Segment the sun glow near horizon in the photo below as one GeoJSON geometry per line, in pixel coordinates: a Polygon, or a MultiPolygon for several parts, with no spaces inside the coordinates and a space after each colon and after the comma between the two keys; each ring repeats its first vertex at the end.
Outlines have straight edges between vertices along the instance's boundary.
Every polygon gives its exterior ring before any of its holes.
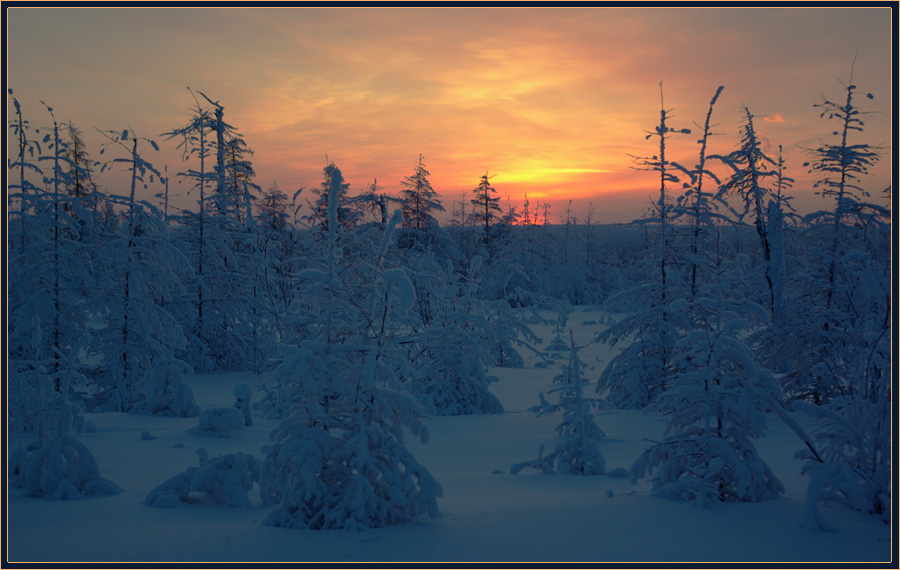
{"type": "MultiPolygon", "coordinates": [[[[326,156],[341,168],[355,193],[377,180],[387,193],[395,193],[422,153],[435,190],[448,202],[475,188],[486,171],[504,200],[601,201],[625,221],[638,217],[657,184],[652,173],[635,171],[632,156],[651,156],[658,151],[645,137],[659,117],[659,81],[664,82],[666,107],[674,110],[673,126],[697,129],[716,85],[726,86],[712,119],[718,126],[710,152],[727,153],[737,145],[742,104],[764,118],[757,126],[769,149],[783,144],[796,193],[811,201],[812,189],[801,167],[803,151],[834,130],[812,108],[822,93],[840,93],[836,78],[847,77],[854,52],[859,49],[853,81],[876,95],[874,110],[888,110],[892,94],[891,25],[876,9],[417,8],[43,9],[12,8],[8,13],[8,81],[34,124],[43,124],[36,101],[44,99],[85,131],[133,126],[139,135],[152,137],[181,125],[192,102],[184,86],[201,91],[224,104],[226,120],[239,129],[254,152],[257,181],[264,189],[277,182],[282,189],[319,185],[326,156]],[[43,54],[63,46],[74,66],[43,54]]],[[[689,167],[696,161],[696,135],[671,139],[671,156],[689,167]]],[[[893,141],[891,119],[867,123],[864,140],[893,141]]],[[[174,172],[186,167],[177,152],[165,149],[151,161],[174,172]]],[[[891,183],[889,159],[873,175],[872,194],[891,183]]]]}

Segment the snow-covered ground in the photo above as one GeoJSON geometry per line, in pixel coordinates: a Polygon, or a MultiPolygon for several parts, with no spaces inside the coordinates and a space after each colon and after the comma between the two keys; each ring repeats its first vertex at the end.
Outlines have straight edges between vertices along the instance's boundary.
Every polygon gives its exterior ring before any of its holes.
{"type": "MultiPolygon", "coordinates": [[[[510,476],[510,465],[536,457],[541,444],[552,450],[558,416],[537,417],[526,409],[538,402],[538,393],[550,389],[563,357],[547,368],[535,367],[537,357],[525,354],[526,368],[492,370],[501,381],[491,386],[507,413],[491,416],[434,417],[427,421],[431,436],[427,445],[409,437],[407,445],[444,487],[439,518],[368,531],[301,531],[260,525],[267,512],[254,488],[251,509],[196,504],[173,509],[151,508],[143,504],[148,492],[168,478],[198,464],[196,449],[203,446],[213,456],[241,451],[260,457],[276,421],[254,417],[255,424],[228,438],[193,433],[198,420],[108,413],[87,416],[97,428],[78,437],[95,453],[102,475],[125,489],[118,495],[60,501],[26,498],[19,489],[9,488],[6,530],[9,562],[391,562],[890,562],[893,549],[891,529],[874,516],[823,504],[822,512],[839,530],[832,532],[805,530],[800,525],[807,482],[793,453],[803,444],[774,416],[767,436],[756,445],[787,491],[780,499],[755,504],[724,504],[704,508],[652,497],[648,480],[632,484],[628,478],[543,475],[527,471],[510,476]],[[154,439],[141,438],[146,430],[154,439]]],[[[596,423],[608,434],[601,446],[609,470],[630,466],[651,440],[661,436],[664,424],[657,415],[631,411],[599,412],[596,423]]],[[[260,381],[245,373],[200,375],[190,381],[201,409],[232,406],[232,388],[240,382],[258,386],[260,381]]],[[[604,315],[579,308],[568,320],[578,342],[587,342],[601,326],[604,315]]],[[[589,345],[579,354],[590,367],[585,375],[594,382],[611,354],[607,346],[589,345]]],[[[553,337],[553,326],[536,326],[545,347],[553,337]]],[[[9,434],[9,450],[30,440],[27,434],[9,434]]]]}

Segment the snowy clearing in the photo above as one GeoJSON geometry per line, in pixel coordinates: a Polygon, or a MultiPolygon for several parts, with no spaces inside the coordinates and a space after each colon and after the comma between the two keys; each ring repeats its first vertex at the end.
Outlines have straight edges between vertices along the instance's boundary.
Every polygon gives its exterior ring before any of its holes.
{"type": "MultiPolygon", "coordinates": [[[[426,445],[409,437],[406,445],[444,488],[439,518],[365,531],[306,531],[267,527],[259,524],[271,508],[261,505],[257,487],[250,493],[252,508],[233,508],[199,504],[168,509],[148,507],[143,501],[154,486],[198,463],[196,449],[204,447],[212,457],[240,451],[262,458],[261,448],[278,421],[254,417],[254,423],[226,438],[194,431],[198,418],[173,418],[112,413],[87,415],[97,429],[79,436],[96,457],[103,475],[123,488],[122,494],[64,502],[26,498],[19,489],[9,488],[7,538],[9,562],[454,562],[749,562],[889,562],[893,548],[891,530],[877,518],[841,507],[821,506],[822,512],[838,529],[835,533],[801,529],[807,478],[800,475],[801,461],[792,455],[802,444],[784,424],[772,416],[767,437],[756,446],[787,489],[782,498],[758,503],[732,503],[703,508],[649,496],[650,482],[608,476],[586,477],[507,473],[512,464],[536,457],[541,444],[552,448],[558,416],[537,417],[526,409],[538,402],[538,392],[549,389],[562,361],[545,368],[535,367],[536,358],[527,356],[525,369],[492,369],[500,381],[491,387],[507,411],[502,415],[437,417],[426,420],[432,437],[426,445]]],[[[600,411],[596,422],[608,435],[601,443],[608,470],[628,468],[646,446],[645,438],[660,438],[664,424],[657,415],[628,410],[600,411]]],[[[232,405],[234,385],[249,383],[259,398],[258,380],[240,372],[196,376],[189,381],[201,410],[232,405]]],[[[579,342],[588,341],[596,332],[598,314],[581,307],[568,320],[579,342]]],[[[603,345],[588,345],[582,352],[588,379],[595,380],[612,350],[603,345]]],[[[10,434],[10,450],[31,440],[29,434],[10,434]]],[[[545,345],[553,338],[552,326],[535,326],[545,345]]]]}

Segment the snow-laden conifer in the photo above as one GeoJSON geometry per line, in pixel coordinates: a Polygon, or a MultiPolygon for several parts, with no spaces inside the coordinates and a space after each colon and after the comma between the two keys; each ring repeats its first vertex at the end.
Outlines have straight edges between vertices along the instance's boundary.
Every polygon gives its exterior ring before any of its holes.
{"type": "Polygon", "coordinates": [[[691,312],[695,316],[694,325],[673,347],[672,360],[675,372],[667,389],[658,396],[651,409],[660,411],[667,420],[664,438],[645,451],[631,467],[632,478],[636,479],[653,474],[653,493],[660,496],[703,504],[724,501],[758,501],[776,497],[784,491],[782,485],[759,455],[752,441],[763,436],[766,428],[766,411],[779,389],[773,375],[757,363],[752,352],[742,339],[748,328],[766,312],[745,298],[741,285],[743,274],[738,268],[719,263],[713,282],[700,288],[696,300],[673,303],[673,309],[691,312]]]}
{"type": "Polygon", "coordinates": [[[9,368],[7,409],[11,426],[29,430],[39,409],[63,390],[85,390],[83,353],[68,358],[75,346],[83,348],[89,326],[88,304],[83,298],[93,285],[92,267],[95,259],[82,236],[85,229],[76,216],[86,214],[79,202],[68,194],[72,184],[71,171],[80,168],[70,160],[68,146],[63,137],[65,127],[56,120],[53,109],[45,105],[53,123],[40,141],[36,140],[40,129],[35,129],[23,118],[18,101],[13,98],[18,118],[12,126],[19,139],[19,157],[9,165],[18,176],[17,184],[11,184],[11,194],[18,198],[18,208],[10,214],[8,249],[9,283],[6,309],[8,316],[6,343],[9,368]],[[50,379],[50,389],[44,389],[44,379],[50,379]]]}
{"type": "Polygon", "coordinates": [[[823,118],[839,122],[834,141],[809,150],[811,172],[820,176],[816,185],[822,195],[835,199],[833,210],[809,215],[811,238],[827,245],[808,252],[812,259],[798,289],[801,313],[796,315],[784,335],[773,343],[772,354],[791,364],[785,384],[795,398],[794,407],[812,416],[815,444],[798,453],[807,460],[802,471],[810,476],[804,523],[807,527],[831,528],[816,506],[820,500],[840,502],[863,512],[879,514],[888,523],[891,517],[892,381],[891,346],[892,323],[891,262],[887,247],[891,213],[868,200],[870,193],[863,188],[865,176],[880,157],[880,148],[851,140],[863,130],[869,113],[858,107],[852,70],[843,101],[837,102],[825,98],[817,105],[823,118]],[[793,358],[785,358],[777,349],[779,340],[797,351],[793,358]]]}
{"type": "MultiPolygon", "coordinates": [[[[763,271],[768,291],[767,303],[770,314],[774,315],[777,309],[779,313],[778,322],[783,322],[783,300],[775,298],[776,290],[780,289],[779,284],[773,281],[773,268],[772,247],[767,214],[767,205],[773,194],[772,184],[779,179],[778,163],[764,152],[754,121],[755,117],[745,105],[743,109],[745,118],[741,128],[741,139],[739,148],[726,156],[715,156],[733,170],[733,174],[722,185],[722,192],[727,195],[737,195],[742,203],[740,210],[736,212],[738,221],[742,222],[746,216],[751,215],[759,240],[763,271]]],[[[777,216],[773,221],[781,221],[777,216]]]]}
{"type": "Polygon", "coordinates": [[[678,298],[673,289],[673,274],[669,238],[672,210],[669,185],[680,182],[679,172],[690,175],[687,169],[666,158],[668,141],[673,134],[690,134],[690,129],[670,127],[671,111],[665,108],[660,83],[660,121],[653,131],[647,131],[646,139],[658,138],[658,154],[648,157],[636,157],[637,169],[658,172],[660,185],[659,198],[653,205],[653,215],[640,222],[646,225],[652,224],[658,229],[653,263],[658,268],[650,283],[641,284],[624,294],[615,295],[607,301],[612,307],[629,297],[640,299],[637,311],[607,329],[597,339],[613,346],[619,341],[627,338],[633,341],[609,362],[598,381],[596,391],[603,392],[606,400],[619,408],[640,408],[646,406],[667,388],[670,372],[670,351],[677,335],[669,304],[672,299],[678,298]]]}
{"type": "Polygon", "coordinates": [[[489,239],[488,234],[490,227],[497,222],[500,217],[499,197],[493,195],[497,192],[490,182],[491,177],[487,173],[481,177],[479,184],[473,191],[475,197],[470,201],[473,208],[471,216],[476,223],[483,225],[484,232],[482,238],[485,242],[489,239]]]}
{"type": "Polygon", "coordinates": [[[288,399],[291,413],[271,435],[272,444],[265,449],[260,481],[264,501],[275,505],[263,524],[294,528],[325,529],[359,529],[399,523],[421,515],[436,516],[441,487],[426,469],[417,462],[403,444],[405,428],[426,441],[427,431],[421,420],[424,412],[401,387],[406,358],[396,341],[400,325],[408,320],[415,294],[403,270],[385,266],[385,255],[391,243],[391,235],[402,218],[398,211],[374,249],[368,250],[366,260],[355,258],[352,272],[345,258],[365,244],[354,244],[338,223],[339,195],[343,187],[343,175],[336,167],[330,171],[331,192],[327,204],[328,221],[323,259],[301,273],[308,296],[294,304],[293,321],[306,332],[297,344],[283,346],[283,361],[275,373],[289,382],[293,392],[288,399]]]}
{"type": "Polygon", "coordinates": [[[487,373],[487,369],[491,362],[490,346],[494,343],[494,329],[482,311],[485,304],[476,297],[481,259],[477,257],[470,264],[465,274],[452,276],[442,272],[435,275],[428,285],[421,288],[420,293],[427,290],[434,307],[428,326],[416,337],[416,353],[413,363],[415,372],[411,381],[411,391],[432,415],[456,415],[501,413],[504,408],[488,388],[497,379],[487,373]]]}
{"type": "Polygon", "coordinates": [[[570,330],[568,363],[562,367],[561,373],[553,381],[561,385],[549,393],[559,392],[558,403],[552,404],[540,393],[541,404],[528,409],[538,415],[560,412],[563,417],[556,430],[560,440],[550,454],[543,455],[543,445],[537,459],[516,464],[509,469],[513,475],[527,467],[539,470],[544,473],[553,473],[577,475],[605,475],[605,458],[600,450],[599,441],[605,437],[604,433],[596,424],[591,410],[603,408],[605,404],[601,399],[584,397],[584,386],[588,383],[583,375],[584,364],[577,355],[580,348],[574,343],[574,333],[570,330]]]}
{"type": "Polygon", "coordinates": [[[96,331],[92,351],[100,360],[97,385],[90,395],[91,404],[104,410],[129,412],[133,410],[166,415],[197,415],[197,407],[191,405],[193,395],[183,381],[193,370],[174,355],[185,347],[184,335],[168,308],[180,286],[175,268],[186,261],[168,240],[168,229],[163,223],[159,211],[151,204],[136,200],[137,185],[146,186],[159,178],[159,172],[139,152],[139,142],[143,140],[155,148],[156,143],[138,137],[129,130],[107,134],[109,141],[107,148],[120,148],[127,152],[126,157],[115,158],[106,165],[124,164],[130,176],[130,194],[113,198],[125,208],[124,222],[118,235],[106,242],[101,249],[106,260],[105,270],[99,274],[102,293],[96,296],[94,312],[106,324],[96,331]]]}

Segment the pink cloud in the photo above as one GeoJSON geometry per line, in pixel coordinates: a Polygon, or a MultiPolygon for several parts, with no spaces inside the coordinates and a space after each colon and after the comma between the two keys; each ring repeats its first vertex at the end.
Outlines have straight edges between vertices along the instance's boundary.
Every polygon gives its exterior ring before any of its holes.
{"type": "Polygon", "coordinates": [[[784,117],[780,114],[775,114],[773,115],[766,115],[762,118],[767,122],[780,122],[778,123],[785,122],[785,121],[784,117]]]}

